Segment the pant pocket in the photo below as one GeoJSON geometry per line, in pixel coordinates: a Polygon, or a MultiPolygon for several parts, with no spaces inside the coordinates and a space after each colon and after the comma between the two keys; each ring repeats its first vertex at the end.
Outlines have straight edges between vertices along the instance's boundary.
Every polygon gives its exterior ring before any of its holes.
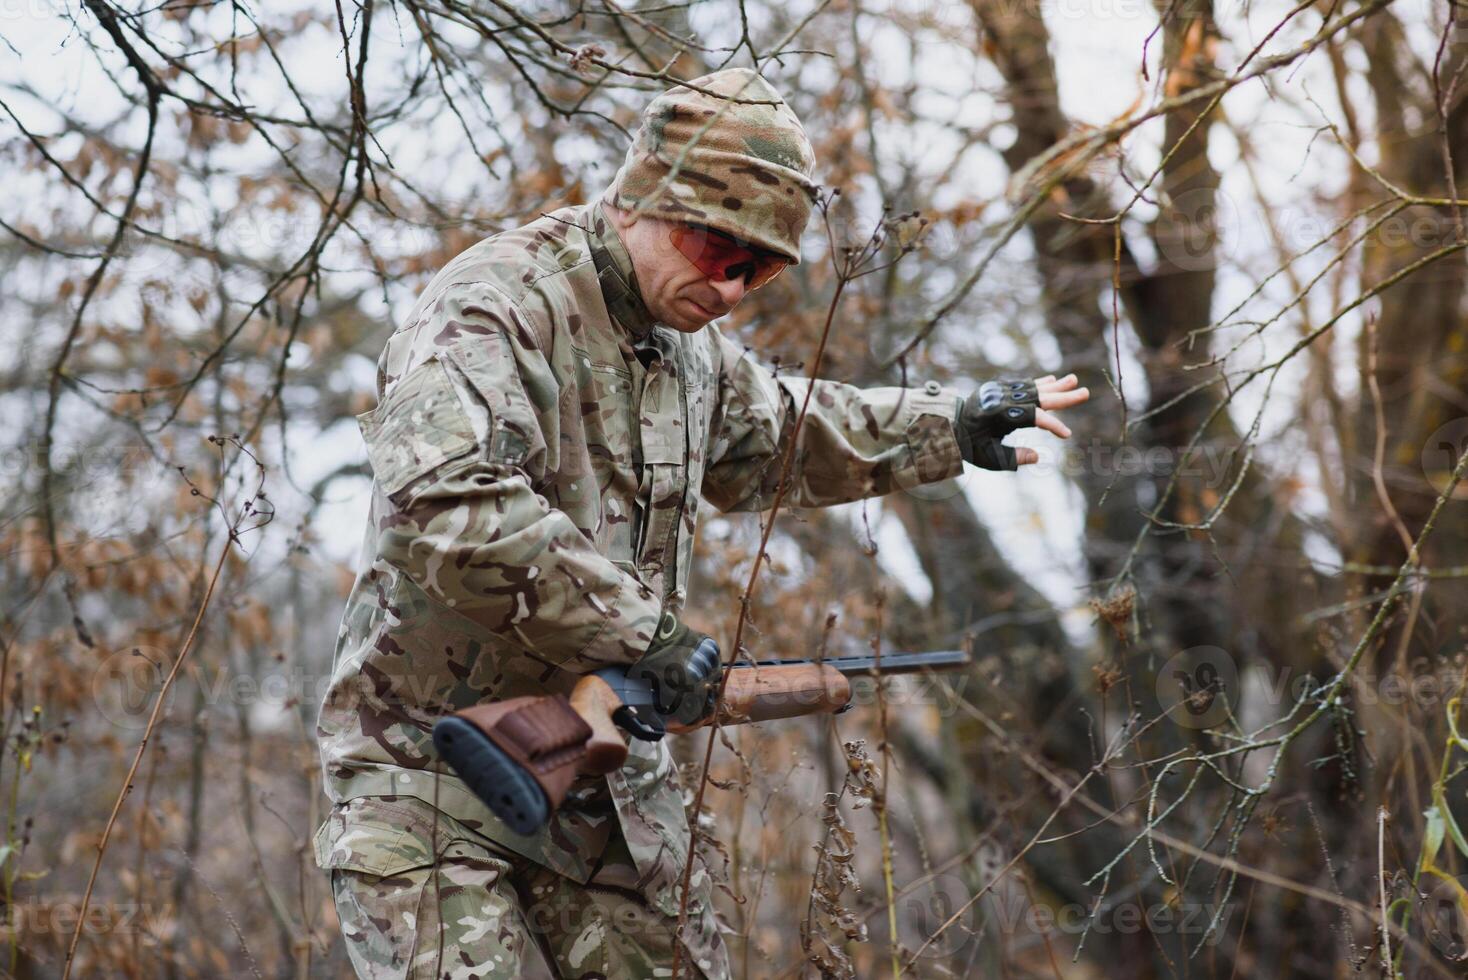
{"type": "Polygon", "coordinates": [[[326,855],[342,932],[354,969],[363,980],[423,980],[446,977],[514,978],[519,977],[529,937],[510,879],[515,870],[508,859],[480,841],[465,838],[463,827],[444,815],[426,822],[416,806],[363,797],[348,804],[358,819],[341,821],[341,833],[326,855]],[[431,832],[435,821],[440,832],[436,839],[431,832]]]}

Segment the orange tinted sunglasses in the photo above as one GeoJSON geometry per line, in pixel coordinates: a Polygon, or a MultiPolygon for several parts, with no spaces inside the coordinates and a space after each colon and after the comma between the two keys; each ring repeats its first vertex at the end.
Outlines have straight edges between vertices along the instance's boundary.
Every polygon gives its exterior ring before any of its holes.
{"type": "Polygon", "coordinates": [[[757,289],[766,284],[791,264],[785,257],[756,248],[729,235],[704,226],[676,223],[672,229],[671,239],[676,248],[704,275],[716,281],[743,279],[748,290],[757,289]]]}

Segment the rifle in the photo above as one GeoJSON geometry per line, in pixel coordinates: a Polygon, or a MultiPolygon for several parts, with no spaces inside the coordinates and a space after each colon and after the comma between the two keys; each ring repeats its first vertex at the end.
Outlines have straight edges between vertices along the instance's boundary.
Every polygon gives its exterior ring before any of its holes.
{"type": "Polygon", "coordinates": [[[629,751],[622,732],[646,741],[660,740],[668,730],[679,734],[712,724],[731,725],[845,711],[852,705],[851,679],[961,668],[971,663],[966,651],[945,651],[833,657],[820,660],[778,660],[730,665],[715,709],[693,726],[670,722],[659,713],[651,686],[628,678],[624,667],[607,668],[582,676],[570,694],[520,697],[466,708],[436,722],[432,738],[440,756],[485,804],[516,833],[531,834],[543,828],[578,776],[602,776],[623,766],[629,751]]]}

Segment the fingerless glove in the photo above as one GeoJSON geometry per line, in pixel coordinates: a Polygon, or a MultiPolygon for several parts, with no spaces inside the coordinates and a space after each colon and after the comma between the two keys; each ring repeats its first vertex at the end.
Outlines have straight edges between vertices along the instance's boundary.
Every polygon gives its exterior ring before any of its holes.
{"type": "Polygon", "coordinates": [[[1013,471],[1018,468],[1016,449],[1002,444],[1003,437],[1016,429],[1035,425],[1039,391],[1033,381],[1006,379],[984,383],[965,400],[955,425],[955,432],[961,453],[966,461],[984,469],[1013,471]]]}

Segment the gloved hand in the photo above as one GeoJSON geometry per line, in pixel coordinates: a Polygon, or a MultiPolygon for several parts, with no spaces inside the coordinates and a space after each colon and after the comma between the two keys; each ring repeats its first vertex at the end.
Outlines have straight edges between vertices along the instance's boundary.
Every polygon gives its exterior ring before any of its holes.
{"type": "Polygon", "coordinates": [[[626,670],[628,678],[648,684],[653,692],[658,711],[664,718],[686,725],[694,725],[711,711],[721,675],[721,657],[716,643],[706,635],[691,629],[671,612],[664,612],[653,640],[644,656],[626,670]]]}
{"type": "Polygon", "coordinates": [[[974,465],[991,470],[1017,470],[1018,464],[1015,449],[1001,443],[1002,438],[1016,429],[1035,425],[1038,405],[1038,391],[1035,382],[1013,379],[985,382],[964,401],[955,426],[955,433],[963,458],[974,465]]]}

